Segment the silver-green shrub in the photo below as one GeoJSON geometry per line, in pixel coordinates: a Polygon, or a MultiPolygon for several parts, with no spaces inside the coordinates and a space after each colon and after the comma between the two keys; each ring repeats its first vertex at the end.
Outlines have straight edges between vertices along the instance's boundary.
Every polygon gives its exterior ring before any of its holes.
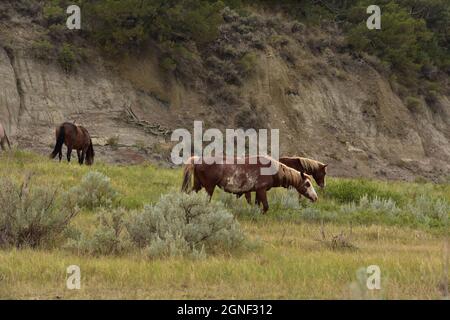
{"type": "Polygon", "coordinates": [[[189,254],[197,256],[202,256],[209,252],[222,249],[232,249],[241,245],[245,238],[240,226],[231,213],[226,210],[222,203],[210,201],[206,193],[202,192],[189,194],[173,192],[162,196],[155,205],[146,205],[142,211],[136,212],[131,216],[127,223],[127,229],[133,243],[142,248],[146,248],[147,253],[152,257],[163,256],[184,255],[189,254]]]}
{"type": "Polygon", "coordinates": [[[31,177],[27,176],[21,183],[17,183],[8,178],[0,177],[0,246],[5,247],[22,247],[27,246],[32,247],[36,247],[44,243],[52,243],[63,235],[69,223],[77,214],[78,210],[75,199],[71,194],[61,192],[55,187],[50,187],[42,185],[33,185],[31,182],[31,177]]]}
{"type": "Polygon", "coordinates": [[[94,233],[92,234],[81,233],[78,238],[72,239],[67,243],[66,248],[70,249],[74,249],[79,252],[95,255],[100,255],[119,254],[123,252],[131,246],[129,239],[124,226],[124,218],[127,212],[122,208],[101,208],[96,214],[97,220],[94,233]]]}
{"type": "MultiPolygon", "coordinates": [[[[244,199],[244,194],[238,199],[235,194],[228,193],[221,191],[217,191],[218,196],[217,199],[223,204],[225,208],[236,216],[241,217],[250,217],[256,219],[261,216],[261,208],[255,205],[251,205],[247,203],[244,199]]],[[[253,192],[253,202],[255,195],[253,192]]]]}
{"type": "Polygon", "coordinates": [[[75,194],[77,199],[78,205],[84,208],[91,209],[102,206],[107,207],[111,205],[113,201],[118,195],[117,191],[111,186],[110,178],[102,173],[95,171],[89,171],[82,179],[79,185],[71,189],[71,192],[75,194]]]}
{"type": "Polygon", "coordinates": [[[416,198],[414,202],[408,203],[407,210],[419,221],[423,223],[429,224],[432,219],[438,221],[442,223],[448,223],[449,216],[450,212],[450,204],[444,200],[438,199],[434,200],[429,197],[425,195],[421,195],[416,198]]]}
{"type": "Polygon", "coordinates": [[[295,189],[291,188],[290,188],[286,190],[282,190],[282,192],[279,192],[275,193],[273,198],[274,202],[274,203],[278,203],[282,209],[291,209],[295,210],[300,209],[300,197],[298,193],[295,189]]]}
{"type": "Polygon", "coordinates": [[[376,196],[373,198],[369,198],[366,194],[360,198],[359,203],[355,204],[356,203],[352,202],[341,206],[341,213],[349,214],[361,211],[367,211],[375,213],[380,213],[389,215],[394,216],[400,213],[401,209],[397,207],[396,202],[390,198],[386,199],[380,198],[376,196]]]}

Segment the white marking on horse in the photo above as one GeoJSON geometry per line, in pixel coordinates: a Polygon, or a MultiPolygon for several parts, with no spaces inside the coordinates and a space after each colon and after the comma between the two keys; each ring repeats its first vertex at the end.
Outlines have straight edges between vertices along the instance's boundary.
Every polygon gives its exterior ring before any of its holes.
{"type": "Polygon", "coordinates": [[[238,166],[231,176],[227,177],[225,181],[224,190],[232,193],[236,193],[245,192],[250,190],[254,188],[257,179],[254,176],[247,172],[243,172],[238,166]]]}
{"type": "Polygon", "coordinates": [[[316,192],[312,184],[310,182],[310,187],[307,188],[306,193],[310,199],[314,199],[312,200],[316,201],[318,197],[316,192]]]}

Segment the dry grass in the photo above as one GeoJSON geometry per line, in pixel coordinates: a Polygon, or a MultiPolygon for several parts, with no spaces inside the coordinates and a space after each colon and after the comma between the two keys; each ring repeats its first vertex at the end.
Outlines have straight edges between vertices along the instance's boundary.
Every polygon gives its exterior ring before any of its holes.
{"type": "MultiPolygon", "coordinates": [[[[261,245],[253,251],[212,257],[202,260],[179,258],[148,260],[136,253],[118,257],[104,257],[96,258],[73,255],[63,251],[10,250],[0,251],[0,298],[66,298],[70,299],[93,298],[182,298],[245,298],[282,298],[286,299],[305,298],[338,299],[361,298],[363,293],[370,298],[403,299],[438,299],[444,296],[439,286],[443,273],[443,240],[422,232],[390,227],[358,227],[353,230],[354,242],[358,244],[359,250],[355,251],[332,250],[313,240],[319,232],[320,226],[312,224],[245,222],[244,227],[253,238],[259,238],[261,245]],[[359,269],[374,264],[381,267],[382,289],[360,293],[355,287],[358,282],[356,274],[359,269]],[[69,290],[65,288],[67,266],[72,264],[80,265],[82,275],[82,290],[69,290]],[[373,239],[370,235],[375,233],[379,236],[373,239]]],[[[337,233],[341,227],[327,226],[337,233]]]]}

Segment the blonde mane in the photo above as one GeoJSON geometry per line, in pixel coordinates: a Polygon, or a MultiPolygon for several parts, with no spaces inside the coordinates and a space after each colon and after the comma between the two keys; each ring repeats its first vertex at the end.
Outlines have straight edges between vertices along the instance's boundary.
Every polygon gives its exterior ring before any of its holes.
{"type": "MultiPolygon", "coordinates": [[[[303,181],[302,177],[300,172],[285,165],[279,162],[278,163],[279,167],[278,168],[277,176],[280,182],[281,186],[286,187],[286,188],[290,186],[296,187],[300,186],[303,181]]],[[[310,179],[312,178],[308,175],[304,174],[310,179]]]]}

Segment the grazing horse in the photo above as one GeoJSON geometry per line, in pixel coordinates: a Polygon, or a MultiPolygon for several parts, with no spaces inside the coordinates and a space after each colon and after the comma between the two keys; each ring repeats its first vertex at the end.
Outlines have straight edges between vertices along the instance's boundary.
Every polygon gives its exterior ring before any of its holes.
{"type": "Polygon", "coordinates": [[[185,165],[183,176],[182,191],[188,192],[192,189],[197,192],[203,187],[211,198],[215,188],[217,186],[227,192],[239,195],[249,192],[255,191],[257,195],[257,204],[263,203],[263,213],[269,209],[266,192],[273,187],[282,187],[286,188],[293,187],[301,194],[302,194],[313,202],[317,200],[317,195],[312,185],[311,177],[308,175],[286,166],[271,158],[264,156],[256,156],[256,160],[251,157],[245,157],[245,163],[236,163],[236,158],[231,165],[224,158],[222,162],[212,161],[206,161],[211,159],[203,159],[202,163],[195,163],[198,158],[194,157],[189,158],[185,165]],[[271,165],[279,168],[277,172],[271,175],[265,175],[261,174],[261,168],[269,169],[271,165]],[[192,176],[194,181],[192,188],[191,186],[192,176]]]}
{"type": "Polygon", "coordinates": [[[301,157],[282,157],[278,160],[282,163],[292,168],[305,173],[313,176],[314,179],[321,189],[325,187],[325,177],[327,173],[327,169],[328,165],[315,160],[301,157]]]}
{"type": "Polygon", "coordinates": [[[59,155],[59,162],[62,158],[62,147],[64,143],[67,147],[67,159],[70,163],[72,149],[74,149],[77,151],[78,161],[81,166],[86,158],[86,165],[92,165],[94,161],[94,151],[91,138],[88,132],[84,127],[75,125],[72,123],[65,122],[59,126],[56,130],[56,144],[53,151],[50,156],[51,160],[52,159],[59,155]]]}
{"type": "MultiPolygon", "coordinates": [[[[327,168],[328,164],[325,164],[315,160],[301,157],[281,157],[278,161],[283,164],[298,171],[303,172],[307,174],[312,176],[321,189],[325,187],[325,177],[327,173],[327,168]]],[[[251,204],[251,192],[245,193],[245,197],[248,203],[251,204]]],[[[238,195],[239,198],[242,195],[238,195]]],[[[256,203],[258,200],[256,198],[256,203]]]]}
{"type": "Polygon", "coordinates": [[[8,145],[9,149],[11,149],[11,146],[8,137],[4,128],[0,122],[0,145],[3,151],[5,151],[6,150],[5,145],[5,141],[8,145]]]}

